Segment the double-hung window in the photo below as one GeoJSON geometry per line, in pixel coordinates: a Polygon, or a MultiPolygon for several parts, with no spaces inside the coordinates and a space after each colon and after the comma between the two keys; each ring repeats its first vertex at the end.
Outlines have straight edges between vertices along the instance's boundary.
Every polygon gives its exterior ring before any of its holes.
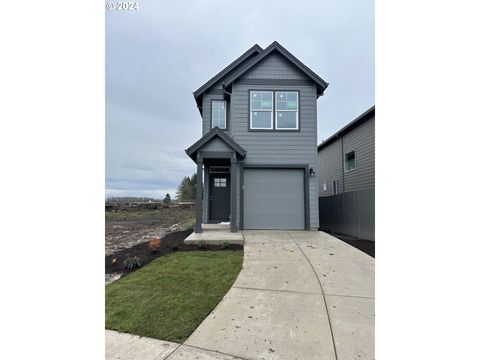
{"type": "Polygon", "coordinates": [[[250,129],[273,129],[273,91],[250,91],[250,129]]]}
{"type": "Polygon", "coordinates": [[[299,92],[295,91],[250,91],[250,130],[299,130],[299,92]]]}
{"type": "Polygon", "coordinates": [[[298,130],[298,92],[278,91],[280,92],[275,92],[276,96],[275,107],[275,125],[276,129],[281,130],[298,130]]]}
{"type": "Polygon", "coordinates": [[[226,102],[222,100],[212,100],[212,128],[217,127],[221,129],[226,129],[226,102]]]}

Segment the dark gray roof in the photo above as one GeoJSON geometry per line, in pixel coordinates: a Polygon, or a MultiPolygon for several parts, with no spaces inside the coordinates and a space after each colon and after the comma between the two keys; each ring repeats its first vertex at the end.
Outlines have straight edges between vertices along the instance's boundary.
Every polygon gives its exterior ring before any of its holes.
{"type": "Polygon", "coordinates": [[[225,76],[236,67],[244,61],[253,55],[260,54],[263,50],[259,45],[255,44],[249,49],[239,57],[222,70],[203,85],[195,91],[194,90],[193,94],[197,103],[198,107],[202,107],[202,101],[203,93],[225,76]]]}
{"type": "Polygon", "coordinates": [[[343,136],[359,126],[364,123],[373,116],[375,115],[375,104],[373,106],[361,114],[356,118],[327,139],[317,146],[317,152],[324,148],[333,142],[340,137],[343,136]]]}
{"type": "Polygon", "coordinates": [[[224,87],[227,88],[239,77],[244,74],[253,67],[266,57],[271,53],[275,51],[281,54],[315,82],[317,86],[317,92],[318,96],[321,96],[329,84],[321,78],[276,41],[275,41],[270,45],[251,61],[241,68],[235,72],[224,81],[224,87]]]}
{"type": "Polygon", "coordinates": [[[217,127],[215,127],[211,130],[196,142],[187,149],[185,151],[190,158],[194,161],[196,161],[196,152],[203,146],[215,137],[218,136],[222,140],[237,153],[240,157],[244,158],[246,154],[246,150],[244,149],[221,129],[217,127]]]}

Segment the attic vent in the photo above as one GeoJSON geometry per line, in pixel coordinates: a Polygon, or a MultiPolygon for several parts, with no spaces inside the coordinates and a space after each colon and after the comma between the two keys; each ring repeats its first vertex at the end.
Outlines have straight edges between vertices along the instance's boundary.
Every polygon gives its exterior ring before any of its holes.
{"type": "Polygon", "coordinates": [[[210,169],[210,173],[230,173],[230,167],[228,166],[211,166],[210,169]]]}

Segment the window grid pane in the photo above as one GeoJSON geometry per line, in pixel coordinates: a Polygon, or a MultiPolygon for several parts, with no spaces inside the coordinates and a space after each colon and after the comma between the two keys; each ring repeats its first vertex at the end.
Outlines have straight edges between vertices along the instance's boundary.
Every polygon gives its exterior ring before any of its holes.
{"type": "Polygon", "coordinates": [[[251,110],[261,110],[272,111],[273,109],[273,91],[252,91],[251,94],[250,104],[251,110]]]}
{"type": "Polygon", "coordinates": [[[276,103],[275,107],[276,111],[276,128],[280,130],[294,129],[298,129],[298,92],[276,92],[276,103]]]}
{"type": "Polygon", "coordinates": [[[212,127],[218,126],[219,128],[224,129],[226,128],[226,105],[225,101],[212,101],[212,127]]]}

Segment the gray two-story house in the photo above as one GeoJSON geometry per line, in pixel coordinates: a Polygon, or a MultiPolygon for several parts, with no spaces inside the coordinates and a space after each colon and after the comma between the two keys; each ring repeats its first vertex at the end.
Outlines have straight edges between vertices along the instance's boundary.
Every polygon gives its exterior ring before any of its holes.
{"type": "Polygon", "coordinates": [[[194,92],[194,97],[202,119],[202,137],[185,151],[197,165],[196,223],[194,232],[202,232],[202,223],[229,222],[231,231],[235,232],[239,229],[318,229],[318,185],[316,176],[317,162],[317,99],[322,96],[328,84],[277,42],[263,49],[256,44],[194,92]]]}

